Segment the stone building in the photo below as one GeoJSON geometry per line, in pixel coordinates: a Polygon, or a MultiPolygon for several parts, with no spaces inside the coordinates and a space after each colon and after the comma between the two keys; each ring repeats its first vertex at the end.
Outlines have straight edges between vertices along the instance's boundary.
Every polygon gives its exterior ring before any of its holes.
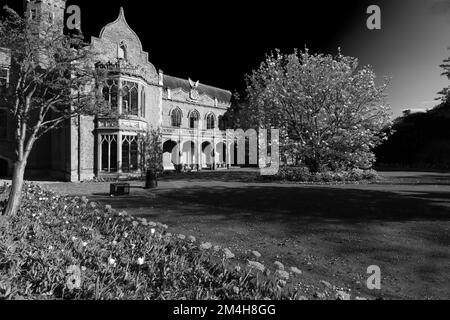
{"type": "MultiPolygon", "coordinates": [[[[144,51],[140,39],[127,23],[123,9],[120,9],[119,18],[103,27],[98,37],[92,37],[90,43],[92,50],[99,53],[97,67],[108,69],[108,82],[103,88],[103,95],[111,107],[119,112],[119,119],[83,116],[78,117],[60,129],[50,132],[38,142],[30,156],[27,169],[27,175],[37,175],[69,181],[81,181],[103,176],[134,175],[140,174],[137,136],[151,127],[161,129],[164,154],[163,166],[167,170],[174,169],[174,164],[180,163],[185,166],[194,169],[227,167],[225,132],[218,130],[220,118],[230,106],[231,92],[190,80],[166,75],[149,61],[148,53],[144,51]]],[[[48,23],[56,24],[63,29],[65,0],[27,0],[25,17],[48,23]]],[[[10,174],[14,157],[13,140],[14,130],[9,126],[8,115],[4,106],[0,106],[0,176],[10,174]]],[[[7,86],[9,77],[9,58],[7,49],[0,49],[0,85],[7,86]]]]}

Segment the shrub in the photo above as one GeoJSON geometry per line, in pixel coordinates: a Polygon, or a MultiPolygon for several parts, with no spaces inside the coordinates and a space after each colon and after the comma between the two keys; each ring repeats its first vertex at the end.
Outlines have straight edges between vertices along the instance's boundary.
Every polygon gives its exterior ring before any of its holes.
{"type": "Polygon", "coordinates": [[[25,185],[20,211],[17,215],[6,218],[6,223],[0,224],[0,298],[13,299],[21,298],[30,299],[280,299],[292,298],[297,294],[290,288],[279,288],[275,279],[248,268],[236,268],[236,264],[224,258],[224,251],[202,250],[195,244],[167,233],[165,225],[131,217],[124,212],[117,212],[109,206],[103,207],[85,198],[62,196],[35,185],[25,185]]]}
{"type": "Polygon", "coordinates": [[[305,167],[295,167],[287,166],[285,167],[281,167],[277,175],[271,176],[265,176],[261,178],[267,180],[277,180],[299,182],[327,183],[340,182],[377,181],[379,177],[376,171],[371,169],[370,170],[354,169],[347,171],[328,171],[312,173],[305,167]]]}

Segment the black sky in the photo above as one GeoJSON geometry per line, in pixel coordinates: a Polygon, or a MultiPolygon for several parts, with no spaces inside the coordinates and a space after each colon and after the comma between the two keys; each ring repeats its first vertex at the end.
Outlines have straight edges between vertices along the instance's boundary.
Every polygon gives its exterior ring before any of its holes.
{"type": "MultiPolygon", "coordinates": [[[[385,75],[393,77],[390,102],[396,115],[403,107],[419,108],[434,99],[445,82],[439,75],[438,63],[446,56],[445,48],[450,45],[450,23],[435,23],[439,14],[448,20],[450,0],[395,0],[287,1],[283,0],[266,2],[256,1],[217,1],[81,0],[67,0],[68,4],[78,4],[82,13],[82,30],[85,35],[98,36],[103,26],[117,18],[120,6],[124,8],[127,21],[141,39],[145,50],[149,53],[149,61],[167,74],[191,79],[230,90],[242,90],[244,86],[244,75],[257,68],[267,53],[276,48],[292,53],[293,48],[302,48],[306,45],[313,52],[336,53],[339,46],[345,54],[359,57],[363,64],[371,64],[380,78],[385,75]],[[372,4],[380,5],[382,13],[382,30],[371,31],[366,28],[366,8],[372,4]],[[439,6],[432,12],[427,6],[436,2],[439,6]],[[420,52],[424,54],[414,60],[414,53],[420,52]],[[415,19],[423,19],[418,26],[415,19]],[[428,45],[429,51],[420,50],[428,45]],[[436,40],[431,44],[430,36],[436,40]]],[[[0,0],[19,10],[23,0],[0,0]]]]}

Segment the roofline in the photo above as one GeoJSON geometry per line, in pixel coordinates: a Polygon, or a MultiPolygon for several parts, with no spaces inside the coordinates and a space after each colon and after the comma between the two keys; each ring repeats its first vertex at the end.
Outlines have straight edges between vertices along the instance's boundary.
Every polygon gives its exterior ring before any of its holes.
{"type": "MultiPolygon", "coordinates": [[[[228,90],[214,86],[208,85],[209,84],[200,83],[200,85],[206,86],[211,88],[223,91],[228,93],[232,95],[232,92],[228,90]]],[[[162,76],[167,76],[169,77],[178,79],[184,81],[188,81],[188,79],[186,79],[174,76],[168,75],[169,74],[165,74],[162,76]]]]}

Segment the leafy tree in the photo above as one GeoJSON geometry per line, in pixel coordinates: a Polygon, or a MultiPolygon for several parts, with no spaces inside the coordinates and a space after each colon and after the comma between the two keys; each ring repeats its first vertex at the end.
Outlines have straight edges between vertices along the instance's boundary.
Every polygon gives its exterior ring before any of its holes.
{"type": "Polygon", "coordinates": [[[141,170],[144,175],[147,170],[151,170],[157,174],[161,174],[163,171],[163,159],[162,138],[161,140],[162,135],[160,129],[156,129],[149,127],[146,133],[138,135],[139,150],[141,161],[141,170]]]}
{"type": "MultiPolygon", "coordinates": [[[[442,76],[446,76],[449,81],[450,79],[450,57],[443,60],[442,64],[439,65],[442,70],[443,70],[441,74],[442,76]]],[[[438,100],[440,99],[443,103],[448,102],[450,97],[450,88],[448,85],[447,87],[443,88],[438,94],[442,96],[436,100],[438,100]]]]}
{"type": "Polygon", "coordinates": [[[4,6],[4,11],[0,18],[0,47],[9,49],[11,60],[10,72],[11,76],[9,87],[3,90],[1,96],[2,102],[8,106],[15,126],[15,157],[11,190],[5,214],[9,215],[17,212],[19,206],[25,170],[28,158],[36,141],[48,132],[65,124],[72,118],[81,115],[92,115],[106,111],[101,92],[96,84],[103,82],[103,74],[95,69],[93,63],[95,54],[84,44],[80,38],[75,38],[64,35],[61,30],[53,26],[36,28],[39,21],[22,18],[10,8],[4,6]]]}
{"type": "Polygon", "coordinates": [[[386,138],[386,133],[383,129],[390,126],[390,109],[385,102],[387,79],[378,87],[375,82],[376,76],[369,66],[360,67],[357,58],[344,56],[339,52],[336,56],[320,54],[311,54],[306,47],[304,51],[295,51],[291,54],[284,54],[279,51],[269,55],[259,68],[247,77],[247,97],[249,104],[246,116],[255,127],[270,128],[279,128],[282,159],[285,164],[304,164],[312,171],[348,169],[358,167],[370,167],[374,159],[373,148],[386,138]]]}

